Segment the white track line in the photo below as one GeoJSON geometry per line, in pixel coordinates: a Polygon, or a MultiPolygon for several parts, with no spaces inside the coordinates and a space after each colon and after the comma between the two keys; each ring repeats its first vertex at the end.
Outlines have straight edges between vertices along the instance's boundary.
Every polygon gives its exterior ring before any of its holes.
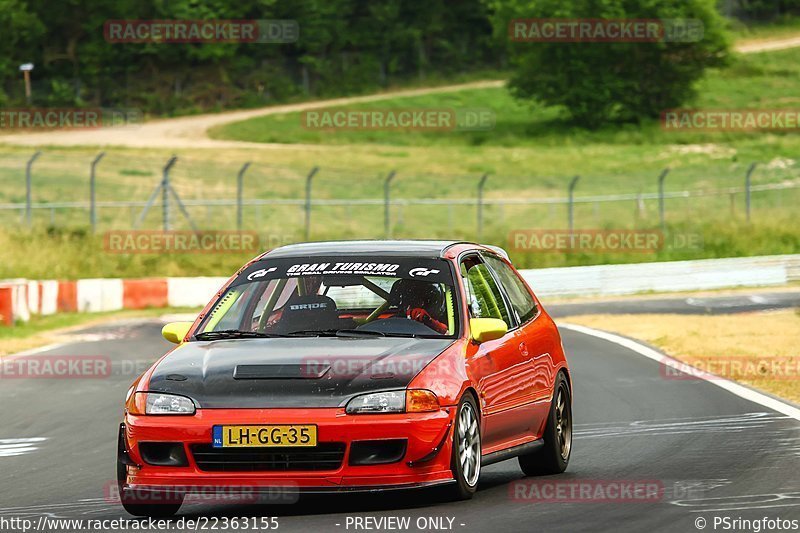
{"type": "Polygon", "coordinates": [[[53,343],[43,346],[24,351],[11,354],[4,355],[0,355],[0,361],[6,360],[10,360],[14,358],[35,355],[57,349],[67,345],[69,343],[62,342],[57,343],[53,343]]]}
{"type": "MultiPolygon", "coordinates": [[[[614,343],[660,363],[678,370],[685,369],[685,364],[675,359],[636,341],[611,333],[583,326],[559,322],[558,327],[593,336],[614,343]]],[[[706,377],[701,374],[697,377],[724,389],[737,396],[786,415],[800,422],[800,409],[794,406],[756,391],[737,383],[722,377],[710,375],[706,377]]]]}

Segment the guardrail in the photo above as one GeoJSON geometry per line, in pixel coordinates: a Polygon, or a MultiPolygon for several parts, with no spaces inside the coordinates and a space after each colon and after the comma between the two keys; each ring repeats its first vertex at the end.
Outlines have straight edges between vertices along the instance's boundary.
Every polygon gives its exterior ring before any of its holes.
{"type": "Polygon", "coordinates": [[[745,287],[784,285],[790,281],[800,280],[800,255],[769,256],[611,265],[603,265],[523,270],[522,274],[539,297],[588,296],[594,295],[605,296],[633,294],[645,292],[667,292],[745,287]]]}
{"type": "MultiPolygon", "coordinates": [[[[800,255],[769,256],[629,264],[587,266],[521,270],[522,274],[540,298],[572,296],[609,296],[651,292],[667,292],[781,285],[800,279],[800,255]]],[[[170,306],[193,307],[204,306],[229,278],[223,277],[180,278],[118,279],[86,279],[74,281],[35,281],[23,279],[0,281],[0,323],[12,324],[17,321],[27,321],[31,314],[53,314],[57,312],[95,312],[170,306]]]]}

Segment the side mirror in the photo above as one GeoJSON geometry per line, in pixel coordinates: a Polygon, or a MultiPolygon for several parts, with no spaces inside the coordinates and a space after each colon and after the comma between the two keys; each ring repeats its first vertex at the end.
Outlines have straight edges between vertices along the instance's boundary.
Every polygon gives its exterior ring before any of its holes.
{"type": "Polygon", "coordinates": [[[507,333],[508,328],[507,324],[503,320],[491,318],[472,318],[470,322],[471,337],[475,342],[480,343],[501,338],[507,333]]]}
{"type": "Polygon", "coordinates": [[[162,336],[168,341],[177,344],[181,343],[193,324],[193,322],[172,322],[165,325],[162,329],[162,336]]]}

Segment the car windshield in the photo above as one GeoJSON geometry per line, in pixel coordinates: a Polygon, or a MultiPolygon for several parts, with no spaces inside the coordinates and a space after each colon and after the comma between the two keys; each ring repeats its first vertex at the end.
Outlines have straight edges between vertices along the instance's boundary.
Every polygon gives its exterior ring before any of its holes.
{"type": "Polygon", "coordinates": [[[198,340],[233,338],[332,336],[372,337],[381,336],[429,337],[455,336],[458,328],[453,275],[449,263],[443,259],[391,257],[340,257],[266,259],[253,263],[238,276],[216,302],[195,335],[198,340]]]}

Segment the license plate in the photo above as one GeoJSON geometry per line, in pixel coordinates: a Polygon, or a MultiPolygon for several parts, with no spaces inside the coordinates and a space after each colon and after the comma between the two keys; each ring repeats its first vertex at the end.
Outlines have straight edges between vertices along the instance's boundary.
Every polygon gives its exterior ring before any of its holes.
{"type": "Polygon", "coordinates": [[[213,426],[213,447],[217,448],[232,447],[313,447],[317,445],[317,427],[313,425],[247,425],[243,426],[213,426]]]}

